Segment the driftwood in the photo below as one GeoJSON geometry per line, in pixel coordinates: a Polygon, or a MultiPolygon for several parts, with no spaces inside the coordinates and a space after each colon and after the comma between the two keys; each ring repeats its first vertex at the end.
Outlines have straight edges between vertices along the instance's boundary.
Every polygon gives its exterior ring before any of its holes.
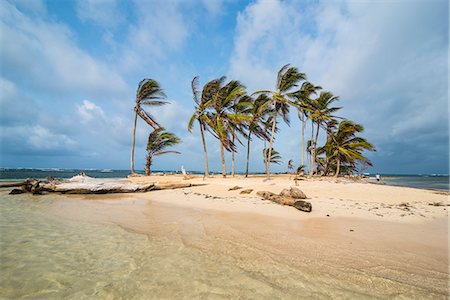
{"type": "Polygon", "coordinates": [[[25,181],[21,182],[17,182],[9,183],[0,184],[0,188],[18,187],[22,187],[20,186],[24,185],[25,181]]]}
{"type": "Polygon", "coordinates": [[[241,191],[240,194],[249,194],[254,190],[252,189],[245,189],[241,191]]]}
{"type": "Polygon", "coordinates": [[[312,206],[310,202],[304,201],[298,199],[305,199],[306,195],[303,192],[296,188],[292,188],[290,189],[285,189],[278,195],[274,193],[266,191],[258,191],[256,194],[266,200],[274,202],[281,205],[285,205],[292,206],[299,210],[307,212],[311,212],[312,206]]]}
{"type": "Polygon", "coordinates": [[[243,187],[238,186],[234,186],[230,188],[229,187],[228,191],[238,190],[242,188],[243,187]]]}
{"type": "Polygon", "coordinates": [[[86,177],[77,176],[71,179],[63,181],[41,181],[33,179],[28,180],[18,185],[22,189],[13,189],[9,194],[17,194],[26,193],[41,194],[45,192],[51,192],[65,194],[100,194],[123,193],[128,193],[145,192],[153,190],[159,190],[183,188],[190,187],[196,185],[189,183],[160,183],[134,184],[129,182],[116,180],[103,180],[86,177]]]}

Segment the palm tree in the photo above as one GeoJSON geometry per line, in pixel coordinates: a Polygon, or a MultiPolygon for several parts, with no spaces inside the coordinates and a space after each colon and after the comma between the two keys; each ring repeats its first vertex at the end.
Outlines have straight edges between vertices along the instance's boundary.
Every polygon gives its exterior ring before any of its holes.
{"type": "MultiPolygon", "coordinates": [[[[237,116],[245,117],[247,118],[251,118],[250,114],[253,103],[252,104],[253,99],[247,95],[242,95],[237,97],[233,100],[230,108],[230,112],[237,116]]],[[[231,141],[234,145],[236,140],[241,144],[242,144],[237,135],[238,132],[245,138],[249,137],[248,136],[247,130],[249,126],[248,126],[247,122],[240,122],[236,124],[231,123],[231,136],[232,140],[231,141]]],[[[235,174],[235,151],[231,151],[232,157],[231,174],[234,178],[235,174]]]]}
{"type": "Polygon", "coordinates": [[[277,119],[277,115],[278,113],[282,115],[284,121],[289,125],[289,120],[288,116],[289,110],[289,105],[293,104],[292,100],[295,96],[295,93],[291,92],[292,89],[298,86],[299,82],[306,79],[306,75],[304,73],[300,73],[296,67],[292,67],[288,64],[279,69],[277,76],[275,91],[259,91],[254,94],[264,93],[267,94],[271,94],[271,100],[267,103],[273,107],[273,118],[271,134],[268,153],[267,176],[270,179],[270,162],[277,119]]]}
{"type": "Polygon", "coordinates": [[[250,120],[248,122],[247,148],[246,170],[245,177],[248,177],[249,167],[250,154],[251,136],[252,134],[260,139],[269,140],[268,125],[269,127],[268,120],[265,118],[271,113],[270,108],[266,104],[271,99],[266,95],[261,93],[255,100],[249,96],[251,105],[249,109],[250,116],[250,120]]]}
{"type": "Polygon", "coordinates": [[[269,164],[273,163],[274,164],[281,164],[281,157],[279,153],[274,149],[273,148],[270,157],[269,154],[270,149],[266,148],[264,148],[262,152],[263,154],[263,160],[266,167],[266,172],[269,167],[269,164]]]}
{"type": "Polygon", "coordinates": [[[308,112],[307,108],[311,105],[310,104],[313,100],[311,99],[311,95],[316,95],[318,91],[323,88],[319,86],[315,86],[309,82],[304,82],[301,87],[299,91],[295,94],[298,113],[298,117],[302,123],[301,136],[302,134],[301,145],[301,165],[305,166],[305,131],[306,123],[308,116],[308,112]]]}
{"type": "Polygon", "coordinates": [[[293,160],[291,159],[288,161],[287,170],[288,168],[288,172],[294,169],[293,160]]]}
{"type": "Polygon", "coordinates": [[[309,117],[316,125],[315,138],[311,141],[313,142],[311,167],[310,170],[310,177],[314,172],[314,166],[316,161],[317,147],[320,126],[324,125],[327,122],[333,120],[334,116],[332,114],[341,108],[339,107],[329,107],[333,102],[338,100],[339,98],[335,96],[330,92],[321,92],[318,98],[311,102],[306,108],[309,112],[309,117]]]}
{"type": "Polygon", "coordinates": [[[172,153],[176,154],[180,154],[180,152],[174,151],[165,151],[166,148],[173,146],[180,143],[181,141],[177,136],[172,133],[166,131],[162,128],[159,128],[152,131],[149,135],[146,149],[147,151],[145,171],[148,177],[151,173],[150,168],[154,157],[164,154],[172,153]]]}
{"type": "Polygon", "coordinates": [[[197,75],[192,81],[191,85],[193,94],[193,98],[196,105],[194,114],[191,117],[188,124],[188,128],[189,132],[193,132],[194,121],[197,120],[199,124],[202,141],[203,145],[205,165],[205,176],[209,176],[209,172],[207,151],[205,139],[204,135],[204,131],[207,130],[207,125],[210,120],[208,119],[207,108],[206,104],[209,100],[207,96],[214,88],[218,86],[218,79],[209,82],[205,86],[201,95],[198,86],[199,82],[199,78],[197,75]]]}
{"type": "Polygon", "coordinates": [[[335,177],[339,176],[341,164],[344,163],[348,166],[354,168],[357,162],[361,162],[368,165],[372,165],[370,161],[362,155],[363,150],[375,151],[375,147],[364,138],[356,136],[356,135],[364,130],[363,126],[360,125],[348,120],[340,122],[336,131],[330,132],[330,137],[327,142],[329,149],[329,160],[333,160],[336,164],[335,177]]]}
{"type": "Polygon", "coordinates": [[[214,93],[210,93],[208,98],[211,99],[204,105],[212,107],[214,111],[208,115],[209,122],[208,124],[213,130],[219,140],[220,144],[222,164],[222,176],[226,177],[225,155],[224,154],[225,149],[228,151],[235,151],[235,146],[230,136],[235,136],[231,129],[237,129],[237,126],[242,124],[247,121],[248,121],[249,117],[243,114],[230,112],[230,110],[234,100],[239,97],[245,94],[245,86],[238,81],[232,80],[222,87],[222,84],[226,77],[221,77],[218,83],[219,89],[214,91],[214,93]]]}
{"type": "Polygon", "coordinates": [[[144,111],[141,107],[143,105],[154,106],[158,106],[163,105],[168,103],[158,99],[165,99],[166,97],[164,92],[161,88],[158,82],[152,79],[143,79],[139,84],[136,93],[135,105],[134,109],[135,113],[134,124],[132,138],[131,165],[131,175],[135,174],[134,167],[135,138],[137,122],[137,117],[138,115],[148,124],[154,129],[161,128],[161,127],[151,115],[144,111]]]}

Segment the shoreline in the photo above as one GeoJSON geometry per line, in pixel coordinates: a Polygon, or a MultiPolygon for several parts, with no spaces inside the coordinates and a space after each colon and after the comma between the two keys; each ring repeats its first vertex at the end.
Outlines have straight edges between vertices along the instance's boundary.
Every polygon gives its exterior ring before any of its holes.
{"type": "MultiPolygon", "coordinates": [[[[393,184],[388,180],[383,180],[379,183],[375,181],[373,177],[365,177],[359,178],[355,176],[350,178],[343,176],[336,178],[332,176],[314,176],[312,179],[307,176],[298,176],[304,180],[318,180],[329,181],[338,180],[354,182],[364,182],[372,184],[380,185],[395,186],[418,189],[425,190],[430,190],[450,194],[450,189],[443,187],[421,187],[404,184],[393,184]]],[[[176,174],[173,172],[155,172],[149,177],[163,177],[170,178],[183,176],[180,174],[176,174]]],[[[383,177],[394,178],[435,178],[430,176],[424,177],[421,175],[396,175],[383,175],[383,177]]],[[[33,177],[21,177],[19,178],[4,178],[0,179],[0,182],[20,182],[33,177]]],[[[114,180],[125,179],[129,179],[123,176],[126,174],[120,174],[120,176],[108,177],[99,177],[93,176],[92,178],[108,180],[110,179],[114,180]]],[[[298,175],[286,173],[271,174],[271,177],[276,178],[290,176],[290,177],[298,175]]],[[[265,173],[251,173],[248,178],[265,178],[265,173]]],[[[55,173],[48,174],[44,177],[35,177],[35,179],[41,180],[45,180],[47,176],[58,178],[58,172],[53,172],[55,173]]],[[[203,174],[195,172],[197,173],[187,175],[195,178],[203,178],[203,174]]],[[[216,174],[209,175],[210,178],[222,178],[220,173],[216,174]]],[[[76,172],[67,177],[63,177],[60,179],[68,179],[78,174],[80,172],[76,172]]],[[[237,173],[235,178],[244,178],[244,174],[237,173]]],[[[129,171],[121,170],[113,170],[112,172],[118,171],[122,173],[126,173],[129,171]]],[[[92,170],[80,170],[77,171],[85,171],[89,174],[92,170]]],[[[110,174],[110,172],[99,172],[103,175],[106,174],[110,174]]],[[[226,179],[233,178],[228,174],[226,179]]],[[[438,178],[449,176],[434,176],[438,178]]],[[[147,177],[141,174],[140,174],[141,177],[147,177]]],[[[66,169],[70,171],[75,169],[66,169]]]]}
{"type": "MultiPolygon", "coordinates": [[[[306,285],[311,297],[318,293],[324,298],[336,296],[369,298],[376,297],[384,298],[399,295],[409,298],[445,298],[448,294],[448,197],[426,190],[343,181],[303,180],[297,184],[287,176],[279,176],[267,181],[260,177],[248,178],[206,178],[196,177],[184,180],[182,176],[150,176],[116,180],[138,183],[158,182],[163,183],[172,182],[207,183],[204,185],[172,190],[165,190],[126,194],[84,195],[64,195],[53,193],[45,195],[25,195],[30,201],[41,200],[45,213],[73,222],[116,226],[132,234],[144,235],[151,242],[155,240],[173,245],[177,251],[196,251],[217,264],[226,261],[228,268],[236,268],[258,284],[264,283],[265,288],[279,289],[288,297],[296,295],[298,291],[304,291],[306,285]],[[277,193],[289,186],[300,188],[306,195],[313,208],[311,214],[299,211],[292,207],[279,205],[255,196],[256,191],[266,190],[277,193]],[[250,194],[241,195],[240,191],[247,188],[255,190],[250,194]],[[432,206],[428,204],[438,202],[446,206],[432,206]],[[240,189],[228,190],[239,185],[240,189]]],[[[189,268],[202,268],[195,264],[189,268]]],[[[1,197],[17,197],[8,194],[1,197]]]]}

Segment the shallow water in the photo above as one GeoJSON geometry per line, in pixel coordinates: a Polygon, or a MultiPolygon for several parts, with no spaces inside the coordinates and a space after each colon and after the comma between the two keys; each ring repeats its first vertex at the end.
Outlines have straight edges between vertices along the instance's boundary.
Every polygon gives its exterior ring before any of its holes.
{"type": "MultiPolygon", "coordinates": [[[[22,195],[11,197],[2,197],[0,204],[1,217],[0,226],[1,237],[0,294],[7,298],[35,298],[58,299],[63,298],[80,299],[93,297],[138,299],[147,298],[197,298],[262,297],[274,298],[289,295],[280,286],[265,280],[263,274],[252,274],[250,270],[243,270],[231,258],[209,255],[193,248],[187,247],[179,241],[129,232],[111,224],[97,224],[63,219],[48,213],[48,207],[54,199],[50,196],[37,198],[30,195],[22,195]]],[[[296,288],[302,288],[300,283],[296,288]]]]}
{"type": "MultiPolygon", "coordinates": [[[[106,299],[205,299],[283,299],[314,298],[319,299],[342,298],[370,298],[375,295],[371,288],[375,284],[386,289],[387,295],[392,295],[390,291],[399,292],[406,287],[382,278],[360,277],[355,281],[335,274],[350,274],[356,271],[344,266],[334,272],[328,272],[324,269],[311,272],[306,268],[302,270],[290,263],[289,257],[278,257],[251,245],[220,238],[220,235],[208,235],[209,228],[202,228],[201,222],[194,222],[194,227],[209,238],[197,234],[185,224],[161,215],[156,208],[152,210],[154,214],[142,218],[153,227],[159,226],[156,231],[149,230],[147,234],[140,234],[103,220],[97,223],[67,218],[55,213],[54,205],[63,196],[55,195],[42,196],[22,195],[9,196],[0,191],[0,231],[1,235],[0,294],[5,298],[56,299],[89,299],[93,298],[106,299]]],[[[193,218],[201,219],[202,215],[193,214],[193,218]]],[[[232,233],[233,228],[225,228],[232,233]]],[[[221,231],[222,223],[217,226],[221,231]]]]}

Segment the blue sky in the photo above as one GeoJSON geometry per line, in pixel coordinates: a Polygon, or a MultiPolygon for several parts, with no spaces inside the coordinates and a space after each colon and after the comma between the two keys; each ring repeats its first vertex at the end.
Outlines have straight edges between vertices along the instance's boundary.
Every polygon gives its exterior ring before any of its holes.
{"type": "MultiPolygon", "coordinates": [[[[176,1],[147,1],[89,0],[69,1],[9,0],[0,2],[1,111],[0,115],[1,155],[0,167],[40,167],[129,169],[134,98],[137,83],[144,78],[153,78],[161,83],[171,104],[151,111],[161,124],[181,138],[184,142],[175,148],[183,154],[157,158],[153,169],[179,169],[182,164],[189,170],[203,170],[202,146],[197,127],[192,135],[185,130],[193,108],[190,81],[198,74],[202,84],[221,75],[242,81],[250,92],[274,88],[276,72],[286,63],[291,63],[307,74],[308,80],[340,96],[341,115],[365,126],[364,136],[376,146],[377,152],[367,154],[375,165],[370,171],[388,173],[448,173],[449,160],[448,59],[448,0],[416,1],[224,1],[220,0],[176,1]]],[[[300,126],[293,112],[291,127],[282,125],[274,146],[283,156],[283,164],[272,167],[277,171],[285,171],[288,159],[300,164],[300,126]]],[[[144,167],[145,143],[150,129],[142,122],[138,122],[136,164],[140,168],[144,167]]],[[[220,152],[218,140],[207,137],[211,170],[220,171],[220,152]]],[[[255,140],[252,145],[251,171],[263,171],[262,141],[255,140]]],[[[245,148],[238,147],[237,170],[244,171],[245,148]]],[[[227,155],[228,170],[232,163],[227,155]]]]}

